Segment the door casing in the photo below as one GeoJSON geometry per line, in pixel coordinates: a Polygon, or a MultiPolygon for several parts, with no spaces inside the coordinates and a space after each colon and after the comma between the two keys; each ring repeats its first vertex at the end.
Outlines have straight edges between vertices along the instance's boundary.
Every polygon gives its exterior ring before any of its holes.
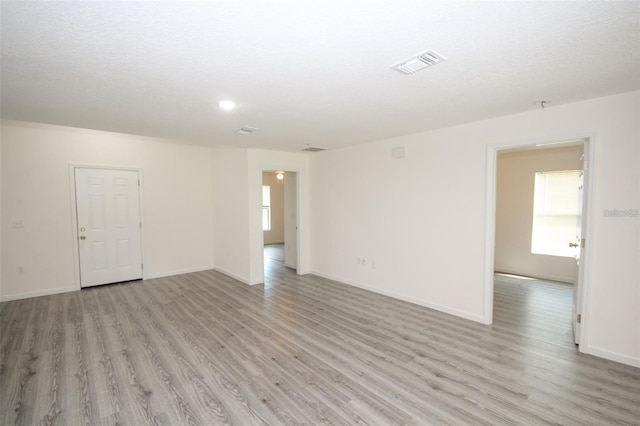
{"type": "MultiPolygon", "coordinates": [[[[261,170],[260,176],[266,172],[272,172],[277,170],[281,170],[285,172],[285,176],[295,175],[295,216],[296,230],[294,238],[295,240],[295,252],[296,264],[295,268],[296,274],[301,275],[306,273],[302,271],[301,262],[302,250],[300,238],[301,222],[301,170],[293,168],[279,168],[265,168],[261,170]]],[[[259,250],[255,250],[260,255],[261,275],[257,281],[263,284],[264,280],[264,254],[263,250],[264,246],[264,235],[261,231],[260,245],[259,250]]],[[[260,184],[262,184],[262,180],[260,180],[260,184]]],[[[285,197],[287,196],[285,190],[285,197]]],[[[285,198],[285,203],[287,202],[285,198]]]]}
{"type": "MultiPolygon", "coordinates": [[[[517,148],[533,148],[548,145],[558,145],[571,141],[584,140],[585,152],[589,156],[584,158],[588,163],[588,169],[593,170],[595,147],[595,139],[593,134],[588,135],[572,136],[536,141],[523,141],[500,145],[487,145],[486,162],[487,166],[486,181],[485,243],[485,266],[483,312],[483,324],[493,324],[494,275],[496,202],[497,196],[496,190],[497,174],[497,156],[499,151],[517,148]]],[[[586,340],[590,323],[589,308],[589,274],[586,259],[590,259],[589,252],[590,252],[592,231],[591,210],[592,198],[590,192],[593,187],[593,177],[594,173],[590,172],[586,176],[584,195],[585,201],[582,211],[585,227],[582,231],[586,241],[581,253],[585,260],[580,266],[578,305],[582,319],[578,339],[583,347],[587,346],[586,340]]]]}

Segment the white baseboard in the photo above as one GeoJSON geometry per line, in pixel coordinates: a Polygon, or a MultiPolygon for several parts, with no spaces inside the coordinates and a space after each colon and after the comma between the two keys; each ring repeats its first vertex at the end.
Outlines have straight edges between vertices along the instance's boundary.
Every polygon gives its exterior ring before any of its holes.
{"type": "Polygon", "coordinates": [[[484,324],[484,318],[480,315],[478,315],[464,311],[459,310],[443,305],[437,304],[422,300],[413,298],[399,293],[383,290],[356,282],[332,276],[315,271],[311,271],[312,274],[328,279],[376,293],[391,297],[400,300],[442,312],[476,322],[484,324]]]}
{"type": "Polygon", "coordinates": [[[30,298],[50,295],[69,292],[77,291],[81,289],[73,285],[73,287],[66,287],[56,288],[24,293],[14,294],[6,296],[4,295],[0,297],[0,302],[10,301],[30,298]]]}
{"type": "Polygon", "coordinates": [[[252,282],[243,277],[240,276],[234,273],[228,271],[222,268],[216,267],[212,268],[221,273],[241,282],[247,285],[253,285],[262,284],[261,280],[257,282],[252,282]]]}
{"type": "Polygon", "coordinates": [[[497,266],[494,268],[496,273],[500,273],[512,275],[515,275],[539,279],[573,284],[573,277],[560,276],[548,274],[535,274],[535,275],[523,273],[522,271],[517,271],[507,268],[497,266]]]}
{"type": "Polygon", "coordinates": [[[583,345],[580,345],[580,351],[587,354],[592,355],[631,366],[640,368],[640,357],[635,357],[623,354],[621,354],[608,350],[596,347],[590,346],[583,347],[583,345]]]}
{"type": "Polygon", "coordinates": [[[143,280],[147,280],[171,276],[184,274],[198,272],[215,269],[213,266],[202,266],[204,267],[190,268],[180,270],[168,271],[158,273],[150,274],[143,274],[143,280]]]}

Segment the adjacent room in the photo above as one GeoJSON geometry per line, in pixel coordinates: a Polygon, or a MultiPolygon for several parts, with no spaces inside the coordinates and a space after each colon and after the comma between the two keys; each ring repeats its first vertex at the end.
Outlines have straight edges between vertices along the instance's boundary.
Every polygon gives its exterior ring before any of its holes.
{"type": "Polygon", "coordinates": [[[497,158],[496,177],[495,277],[494,284],[500,287],[494,294],[494,300],[501,296],[505,311],[494,313],[494,321],[508,321],[530,336],[557,344],[571,346],[579,343],[579,322],[573,323],[571,317],[581,310],[573,305],[580,295],[580,275],[584,286],[585,259],[580,257],[580,242],[576,242],[577,234],[581,233],[583,219],[588,216],[588,197],[582,196],[587,190],[584,185],[586,169],[585,141],[578,140],[500,151],[497,158]]]}
{"type": "Polygon", "coordinates": [[[0,7],[0,424],[239,424],[416,424],[640,424],[640,1],[354,1],[26,1],[2,0],[0,7]]]}

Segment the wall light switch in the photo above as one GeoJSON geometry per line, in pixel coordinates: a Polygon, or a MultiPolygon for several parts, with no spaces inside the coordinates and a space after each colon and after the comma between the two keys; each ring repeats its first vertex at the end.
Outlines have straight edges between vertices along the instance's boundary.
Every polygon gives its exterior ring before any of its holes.
{"type": "Polygon", "coordinates": [[[400,146],[398,147],[394,147],[392,151],[392,154],[394,158],[403,158],[407,156],[407,147],[405,146],[400,146]]]}

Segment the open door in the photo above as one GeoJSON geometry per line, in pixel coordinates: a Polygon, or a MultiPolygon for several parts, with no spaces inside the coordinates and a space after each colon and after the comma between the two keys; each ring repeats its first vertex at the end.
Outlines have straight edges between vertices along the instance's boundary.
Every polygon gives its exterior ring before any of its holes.
{"type": "Polygon", "coordinates": [[[297,173],[293,172],[287,172],[287,178],[284,182],[284,189],[285,193],[284,200],[284,235],[285,245],[284,264],[288,267],[297,270],[298,266],[298,226],[297,213],[298,209],[297,192],[297,173]]]}
{"type": "Polygon", "coordinates": [[[588,166],[589,164],[588,157],[589,149],[588,142],[584,142],[583,166],[579,177],[578,186],[578,212],[576,224],[576,236],[575,241],[569,243],[569,246],[575,249],[575,264],[574,285],[572,309],[572,325],[575,345],[580,343],[580,328],[582,320],[581,315],[581,303],[582,297],[581,290],[584,285],[584,269],[585,261],[584,257],[585,237],[584,232],[586,228],[586,216],[584,213],[586,209],[585,185],[587,181],[588,166]]]}

